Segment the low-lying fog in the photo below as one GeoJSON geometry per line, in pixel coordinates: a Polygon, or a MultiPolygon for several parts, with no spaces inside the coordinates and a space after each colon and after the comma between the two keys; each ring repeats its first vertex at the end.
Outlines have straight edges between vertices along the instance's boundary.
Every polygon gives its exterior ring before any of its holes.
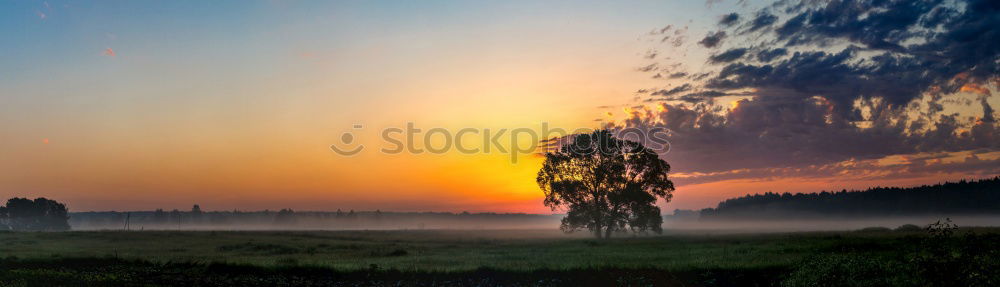
{"type": "Polygon", "coordinates": [[[890,217],[884,218],[861,218],[826,220],[817,219],[799,220],[764,220],[728,221],[714,220],[710,221],[698,220],[686,220],[664,221],[663,229],[686,230],[712,230],[742,232],[779,232],[857,230],[870,227],[883,227],[893,229],[906,224],[912,224],[921,227],[925,227],[929,224],[948,219],[961,227],[973,227],[1000,226],[1000,216],[968,216],[929,215],[925,216],[890,217]]]}
{"type": "MultiPolygon", "coordinates": [[[[520,229],[557,230],[563,215],[438,213],[346,212],[276,212],[272,211],[250,212],[143,212],[79,212],[70,214],[70,223],[73,230],[196,230],[422,230],[457,229],[478,230],[520,229]]],[[[869,227],[895,228],[905,224],[913,224],[921,227],[949,217],[958,226],[1000,226],[1000,216],[925,215],[921,216],[879,218],[859,218],[828,220],[815,219],[803,220],[761,220],[747,221],[700,220],[696,218],[666,218],[662,226],[665,232],[680,231],[763,232],[856,230],[869,227]]]]}

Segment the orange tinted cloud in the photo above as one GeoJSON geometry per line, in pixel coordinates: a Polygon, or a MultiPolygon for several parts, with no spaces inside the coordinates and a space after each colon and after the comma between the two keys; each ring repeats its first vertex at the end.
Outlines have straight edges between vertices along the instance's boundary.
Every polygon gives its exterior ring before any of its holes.
{"type": "Polygon", "coordinates": [[[117,55],[116,54],[115,51],[111,48],[106,48],[103,53],[105,56],[109,56],[113,57],[117,55]]]}
{"type": "Polygon", "coordinates": [[[968,92],[983,95],[990,95],[990,91],[985,87],[981,85],[974,83],[967,83],[961,87],[960,91],[963,92],[968,92]]]}

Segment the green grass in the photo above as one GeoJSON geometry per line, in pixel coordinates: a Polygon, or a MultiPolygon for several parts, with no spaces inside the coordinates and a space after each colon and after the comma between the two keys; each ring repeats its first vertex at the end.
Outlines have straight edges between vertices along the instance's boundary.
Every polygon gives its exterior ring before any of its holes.
{"type": "Polygon", "coordinates": [[[29,259],[50,258],[106,257],[149,260],[155,262],[218,262],[264,266],[305,265],[350,270],[368,269],[372,263],[384,268],[405,270],[451,271],[469,270],[484,267],[506,270],[562,269],[600,267],[651,268],[675,270],[689,268],[733,268],[786,266],[814,253],[844,245],[857,246],[872,246],[872,252],[892,253],[899,240],[906,240],[907,233],[882,232],[810,233],[740,235],[703,235],[694,234],[602,240],[564,236],[558,233],[537,231],[362,231],[260,232],[194,232],[172,231],[119,232],[101,231],[97,232],[24,233],[0,233],[0,255],[29,259]]]}
{"type": "MultiPolygon", "coordinates": [[[[376,284],[365,280],[379,277],[378,285],[392,282],[459,282],[505,278],[515,285],[542,280],[585,280],[620,285],[621,280],[639,280],[637,285],[673,285],[679,283],[709,286],[753,282],[773,286],[784,280],[788,286],[810,286],[832,276],[858,282],[898,282],[890,284],[903,286],[916,281],[898,275],[965,262],[972,266],[981,266],[996,254],[1000,228],[975,229],[982,247],[957,252],[981,257],[946,258],[924,257],[925,265],[913,264],[914,260],[941,242],[954,242],[942,245],[966,246],[958,236],[934,244],[924,231],[876,231],[745,234],[678,233],[670,235],[599,240],[547,231],[323,231],[251,232],[222,231],[66,232],[0,232],[0,281],[1,285],[53,285],[28,282],[47,282],[59,285],[101,285],[126,285],[175,280],[209,280],[173,282],[182,285],[241,285],[258,280],[272,284],[289,284],[313,282],[352,282],[363,285],[376,284]]],[[[997,274],[986,272],[987,279],[997,274]]],[[[488,281],[504,285],[506,281],[488,281]]]]}

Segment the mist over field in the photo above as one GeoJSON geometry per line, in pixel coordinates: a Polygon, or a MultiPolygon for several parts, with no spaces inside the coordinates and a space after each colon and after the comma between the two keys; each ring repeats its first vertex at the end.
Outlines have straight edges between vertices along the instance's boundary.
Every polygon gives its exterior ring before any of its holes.
{"type": "MultiPolygon", "coordinates": [[[[523,230],[535,235],[554,236],[589,236],[588,232],[564,233],[559,231],[559,224],[564,215],[512,214],[399,213],[385,212],[378,215],[374,212],[357,212],[353,215],[337,216],[336,212],[297,212],[291,217],[282,218],[275,212],[205,212],[197,220],[188,212],[182,212],[180,221],[169,217],[164,221],[156,218],[156,212],[140,211],[136,212],[78,212],[70,214],[70,223],[72,230],[86,231],[109,230],[160,230],[269,231],[292,230],[304,231],[373,230],[523,230]]],[[[793,216],[788,219],[724,219],[703,220],[696,216],[666,215],[663,224],[664,234],[700,232],[723,233],[756,233],[818,231],[847,231],[875,227],[894,229],[902,225],[911,224],[922,228],[931,223],[948,219],[962,227],[991,227],[1000,226],[1000,215],[929,214],[917,216],[876,217],[821,219],[797,219],[793,216]]],[[[656,233],[646,233],[638,236],[650,236],[656,233]]]]}
{"type": "Polygon", "coordinates": [[[557,229],[562,215],[470,213],[434,213],[430,212],[416,213],[374,212],[297,212],[291,213],[279,211],[237,212],[170,212],[140,211],[138,212],[82,212],[70,214],[70,224],[74,230],[188,230],[413,230],[466,229],[484,230],[489,229],[557,229]]]}
{"type": "Polygon", "coordinates": [[[664,230],[701,231],[715,231],[749,233],[781,232],[820,231],[843,231],[858,230],[873,227],[882,227],[890,229],[895,229],[903,225],[911,224],[922,228],[932,223],[949,219],[954,223],[964,227],[991,227],[1000,226],[1000,216],[995,215],[989,216],[978,215],[966,216],[960,215],[956,216],[950,215],[927,215],[919,216],[846,219],[813,219],[797,220],[793,219],[781,220],[722,220],[704,221],[692,220],[664,221],[664,230]]]}
{"type": "MultiPolygon", "coordinates": [[[[892,229],[905,225],[920,227],[943,220],[964,226],[1000,226],[1000,193],[995,192],[1000,185],[1000,177],[908,187],[881,187],[862,190],[811,193],[807,194],[776,193],[752,194],[724,200],[714,208],[706,208],[699,211],[676,209],[673,214],[660,217],[665,231],[774,232],[851,230],[879,227],[892,229]]],[[[190,211],[170,210],[119,212],[78,212],[69,214],[69,224],[73,230],[502,230],[558,230],[568,217],[564,214],[407,212],[357,211],[296,211],[289,209],[254,211],[203,211],[200,205],[193,205],[190,211]]],[[[639,232],[644,236],[656,232],[639,232]]]]}

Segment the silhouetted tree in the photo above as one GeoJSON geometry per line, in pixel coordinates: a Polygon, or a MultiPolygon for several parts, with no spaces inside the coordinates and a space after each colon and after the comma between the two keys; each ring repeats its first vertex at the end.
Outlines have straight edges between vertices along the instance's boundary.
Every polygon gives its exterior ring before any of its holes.
{"type": "Polygon", "coordinates": [[[194,204],[191,210],[190,215],[191,223],[197,224],[201,223],[203,214],[203,212],[198,204],[194,204]]]}
{"type": "Polygon", "coordinates": [[[5,206],[0,206],[0,230],[9,230],[10,228],[8,225],[8,218],[7,211],[5,206]]]}
{"type": "Polygon", "coordinates": [[[170,220],[172,224],[175,224],[179,226],[182,222],[182,216],[181,212],[177,209],[173,209],[170,213],[170,220]]]}
{"type": "Polygon", "coordinates": [[[634,232],[654,231],[662,232],[660,210],[655,204],[658,196],[669,202],[674,185],[667,177],[670,167],[668,163],[658,157],[657,153],[636,142],[616,138],[609,131],[599,130],[589,134],[574,135],[570,143],[561,146],[557,152],[547,154],[542,169],[538,172],[537,182],[545,195],[544,204],[555,210],[566,207],[568,213],[562,220],[561,229],[567,232],[585,228],[593,232],[596,237],[609,238],[613,232],[630,229],[634,232]]]}
{"type": "Polygon", "coordinates": [[[153,215],[153,223],[160,224],[164,224],[168,221],[168,216],[166,212],[162,209],[156,209],[153,215]]]}
{"type": "Polygon", "coordinates": [[[10,230],[31,231],[62,231],[71,229],[69,228],[67,210],[64,204],[44,198],[37,198],[33,201],[26,198],[12,198],[7,201],[4,211],[6,224],[10,230]]]}
{"type": "Polygon", "coordinates": [[[290,209],[281,209],[277,214],[275,218],[275,223],[285,225],[290,224],[294,224],[296,221],[294,210],[290,209]]]}

